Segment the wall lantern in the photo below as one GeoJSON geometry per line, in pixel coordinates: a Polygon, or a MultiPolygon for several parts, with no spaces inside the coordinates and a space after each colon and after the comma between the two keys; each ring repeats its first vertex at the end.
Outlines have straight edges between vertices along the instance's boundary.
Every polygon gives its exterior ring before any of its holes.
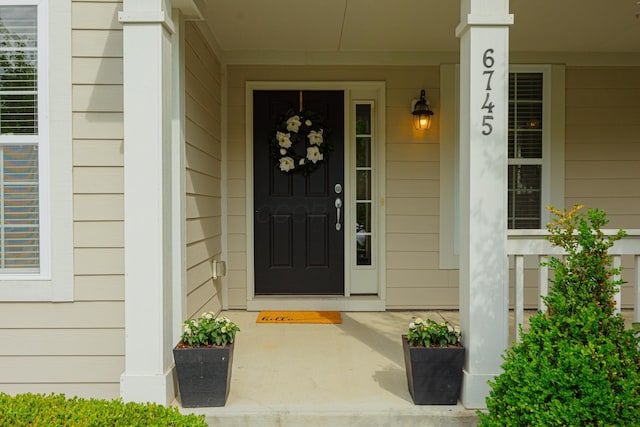
{"type": "Polygon", "coordinates": [[[425,98],[425,90],[423,89],[420,94],[420,99],[414,99],[412,102],[412,112],[414,125],[415,129],[420,130],[428,130],[431,126],[431,120],[434,113],[430,109],[428,101],[425,98]]]}

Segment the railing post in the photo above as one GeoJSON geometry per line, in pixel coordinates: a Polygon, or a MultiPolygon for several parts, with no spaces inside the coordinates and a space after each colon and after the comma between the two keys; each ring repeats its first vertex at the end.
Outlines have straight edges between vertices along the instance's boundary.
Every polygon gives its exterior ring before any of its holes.
{"type": "Polygon", "coordinates": [[[514,312],[515,334],[515,339],[518,343],[520,340],[520,330],[519,326],[523,324],[524,312],[524,255],[515,255],[515,296],[514,312]]]}

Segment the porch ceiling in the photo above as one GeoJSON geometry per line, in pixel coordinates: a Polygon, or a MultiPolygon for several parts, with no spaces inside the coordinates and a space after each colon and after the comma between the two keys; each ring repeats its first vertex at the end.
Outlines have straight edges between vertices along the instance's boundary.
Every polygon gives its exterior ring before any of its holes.
{"type": "MultiPolygon", "coordinates": [[[[359,52],[376,53],[440,52],[445,53],[458,52],[459,42],[455,35],[455,27],[459,24],[460,5],[458,0],[246,0],[239,1],[208,0],[200,3],[208,26],[223,52],[231,53],[288,52],[349,53],[359,52]]],[[[515,19],[510,34],[511,52],[640,53],[640,21],[635,15],[640,8],[636,0],[603,1],[599,0],[511,0],[510,7],[515,19]]]]}

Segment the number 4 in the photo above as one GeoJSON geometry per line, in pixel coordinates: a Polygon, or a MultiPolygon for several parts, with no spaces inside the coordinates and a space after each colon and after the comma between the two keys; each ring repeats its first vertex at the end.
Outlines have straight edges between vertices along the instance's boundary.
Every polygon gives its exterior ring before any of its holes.
{"type": "Polygon", "coordinates": [[[495,105],[490,101],[489,100],[489,93],[486,93],[486,97],[483,104],[481,108],[484,109],[486,109],[488,113],[492,114],[493,113],[493,109],[495,105]]]}

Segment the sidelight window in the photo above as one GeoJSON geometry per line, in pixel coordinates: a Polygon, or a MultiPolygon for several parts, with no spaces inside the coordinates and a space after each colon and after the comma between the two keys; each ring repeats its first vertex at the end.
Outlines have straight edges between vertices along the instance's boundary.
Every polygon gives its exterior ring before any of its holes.
{"type": "Polygon", "coordinates": [[[355,108],[356,114],[355,156],[356,162],[355,170],[356,178],[356,225],[355,229],[356,237],[356,265],[361,266],[369,266],[373,265],[372,258],[373,221],[372,214],[372,176],[373,172],[372,153],[372,105],[358,103],[355,108]]]}

